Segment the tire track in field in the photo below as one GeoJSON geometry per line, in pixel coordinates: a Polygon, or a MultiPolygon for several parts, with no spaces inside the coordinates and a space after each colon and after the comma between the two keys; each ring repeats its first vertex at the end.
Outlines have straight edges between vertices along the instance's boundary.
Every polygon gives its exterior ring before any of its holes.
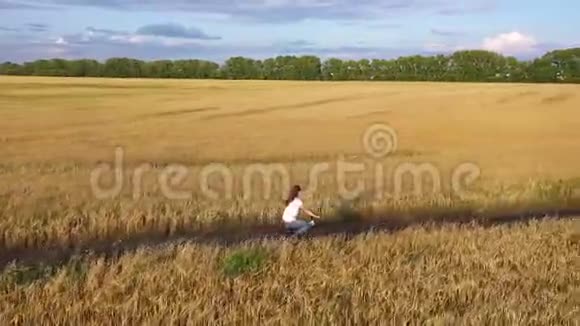
{"type": "MultiPolygon", "coordinates": [[[[288,238],[280,225],[274,224],[236,225],[232,224],[225,224],[210,229],[202,230],[179,230],[171,234],[168,230],[151,230],[139,234],[127,235],[120,235],[107,239],[82,243],[75,246],[62,246],[35,248],[18,247],[14,248],[0,248],[0,269],[5,269],[10,263],[16,263],[20,266],[30,266],[41,265],[60,266],[65,264],[73,258],[90,255],[113,259],[140,249],[150,249],[163,246],[188,243],[199,244],[229,246],[236,245],[249,241],[257,241],[271,239],[283,240],[288,238]]],[[[450,224],[461,225],[471,224],[486,227],[524,223],[549,218],[556,220],[577,219],[580,215],[580,208],[569,208],[561,209],[555,208],[506,212],[482,216],[467,209],[453,213],[431,213],[427,216],[397,216],[379,215],[371,217],[363,217],[356,213],[339,218],[322,221],[307,234],[310,239],[332,236],[344,236],[349,239],[355,236],[377,231],[382,232],[396,232],[410,227],[422,225],[427,226],[442,226],[450,224]]]]}
{"type": "Polygon", "coordinates": [[[304,102],[293,104],[282,105],[274,106],[263,108],[247,110],[239,112],[231,112],[211,114],[201,118],[200,120],[212,120],[228,118],[243,117],[265,114],[272,112],[289,110],[296,109],[302,109],[309,108],[321,105],[349,101],[353,101],[363,99],[367,97],[359,95],[350,95],[341,97],[318,100],[314,101],[304,102]]]}
{"type": "Polygon", "coordinates": [[[354,119],[364,118],[379,117],[383,117],[389,114],[394,110],[390,109],[382,109],[384,110],[379,110],[368,112],[351,115],[350,118],[356,118],[354,119]]]}
{"type": "Polygon", "coordinates": [[[501,104],[499,105],[505,104],[509,104],[513,102],[515,102],[526,99],[527,98],[535,96],[541,93],[538,92],[540,91],[531,91],[527,90],[529,91],[523,91],[515,94],[511,94],[497,99],[496,104],[501,104]]]}
{"type": "Polygon", "coordinates": [[[130,118],[111,118],[100,120],[67,123],[54,127],[43,127],[42,132],[32,132],[24,135],[8,136],[2,138],[2,142],[12,142],[27,143],[45,140],[47,133],[50,133],[50,139],[66,139],[70,138],[70,133],[76,128],[83,128],[90,131],[96,128],[98,129],[104,125],[109,127],[157,119],[165,118],[180,117],[188,115],[193,115],[208,112],[221,110],[221,107],[203,107],[170,111],[166,111],[128,117],[130,118]]]}
{"type": "Polygon", "coordinates": [[[213,111],[220,110],[220,108],[218,107],[213,106],[211,107],[203,107],[191,109],[186,109],[170,111],[166,111],[149,114],[138,117],[140,119],[158,118],[163,117],[170,117],[186,115],[198,113],[210,112],[213,111]]]}
{"type": "Polygon", "coordinates": [[[541,103],[544,104],[553,104],[567,101],[575,96],[574,93],[567,92],[565,93],[561,93],[554,95],[549,96],[542,98],[541,103]]]}

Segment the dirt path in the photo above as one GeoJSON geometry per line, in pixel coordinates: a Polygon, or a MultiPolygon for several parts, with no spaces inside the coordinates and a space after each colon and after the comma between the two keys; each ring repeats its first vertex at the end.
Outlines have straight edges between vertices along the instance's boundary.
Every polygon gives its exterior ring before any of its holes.
{"type": "MultiPolygon", "coordinates": [[[[71,258],[89,254],[112,258],[144,248],[184,243],[190,243],[227,246],[234,245],[249,241],[257,241],[267,239],[285,239],[286,235],[280,225],[250,225],[242,226],[225,225],[213,229],[202,231],[182,231],[169,235],[162,231],[153,231],[96,241],[88,242],[69,247],[28,248],[21,247],[15,248],[0,248],[0,269],[4,269],[8,265],[13,262],[23,265],[59,265],[66,264],[71,258]]],[[[565,209],[561,210],[544,210],[517,212],[477,217],[467,214],[442,215],[428,218],[422,217],[376,217],[363,219],[355,218],[338,220],[322,221],[308,233],[308,238],[316,238],[337,235],[351,237],[372,231],[393,232],[417,225],[426,225],[441,226],[447,224],[474,224],[486,227],[525,222],[547,218],[554,219],[575,219],[580,217],[580,209],[565,209]]]]}

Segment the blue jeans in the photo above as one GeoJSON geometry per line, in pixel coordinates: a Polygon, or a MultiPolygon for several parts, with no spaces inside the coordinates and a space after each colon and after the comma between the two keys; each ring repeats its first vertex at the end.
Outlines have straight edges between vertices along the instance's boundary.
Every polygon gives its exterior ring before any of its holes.
{"type": "Polygon", "coordinates": [[[294,235],[301,235],[305,233],[313,227],[310,223],[303,220],[298,220],[288,223],[286,223],[286,226],[287,230],[291,231],[294,235]]]}

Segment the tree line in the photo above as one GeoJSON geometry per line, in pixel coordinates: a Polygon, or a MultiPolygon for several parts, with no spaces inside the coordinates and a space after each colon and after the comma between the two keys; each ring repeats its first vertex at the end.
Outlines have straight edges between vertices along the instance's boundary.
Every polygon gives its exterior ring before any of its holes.
{"type": "Polygon", "coordinates": [[[244,57],[232,57],[222,64],[203,60],[168,60],[146,61],[128,58],[111,58],[103,62],[88,59],[76,60],[53,59],[28,62],[21,64],[6,62],[0,65],[0,75],[133,78],[177,78],[200,79],[244,79],[267,80],[320,80],[337,81],[360,80],[401,81],[458,81],[481,82],[547,82],[580,83],[580,48],[551,51],[539,58],[529,61],[522,61],[491,52],[479,50],[460,51],[447,55],[425,56],[416,55],[387,60],[380,59],[344,60],[332,58],[323,61],[317,56],[280,56],[263,60],[256,60],[244,57]]]}

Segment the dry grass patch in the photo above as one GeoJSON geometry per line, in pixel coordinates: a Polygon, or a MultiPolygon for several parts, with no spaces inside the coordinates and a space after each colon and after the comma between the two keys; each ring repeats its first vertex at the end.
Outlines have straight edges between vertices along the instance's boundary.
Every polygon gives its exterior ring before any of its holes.
{"type": "Polygon", "coordinates": [[[308,324],[412,323],[429,324],[553,324],[574,325],[579,312],[573,297],[580,287],[580,275],[575,265],[579,245],[567,241],[571,230],[578,227],[578,221],[558,222],[546,221],[511,227],[497,227],[489,229],[466,227],[448,227],[432,229],[415,228],[391,235],[371,234],[348,241],[338,237],[296,243],[267,241],[230,249],[193,245],[180,245],[162,249],[146,250],[109,262],[96,258],[87,260],[82,270],[72,265],[62,268],[53,276],[29,284],[1,283],[1,323],[30,324],[54,323],[95,325],[112,323],[151,324],[163,323],[172,324],[254,324],[258,323],[291,325],[308,324]],[[232,278],[222,273],[224,258],[241,253],[260,253],[265,251],[270,254],[261,268],[250,269],[232,278]]]}

